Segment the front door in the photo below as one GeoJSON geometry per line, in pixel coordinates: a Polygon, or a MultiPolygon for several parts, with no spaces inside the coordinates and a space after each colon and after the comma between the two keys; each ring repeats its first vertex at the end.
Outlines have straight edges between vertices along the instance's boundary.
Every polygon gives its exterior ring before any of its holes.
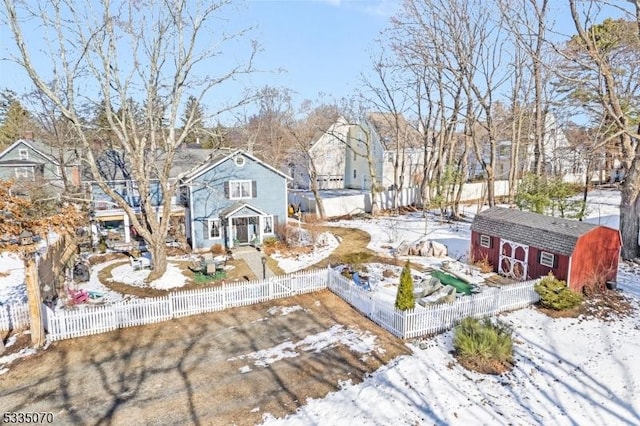
{"type": "Polygon", "coordinates": [[[248,244],[249,242],[248,222],[248,218],[242,217],[244,218],[234,218],[233,223],[235,231],[235,239],[237,244],[248,244]]]}

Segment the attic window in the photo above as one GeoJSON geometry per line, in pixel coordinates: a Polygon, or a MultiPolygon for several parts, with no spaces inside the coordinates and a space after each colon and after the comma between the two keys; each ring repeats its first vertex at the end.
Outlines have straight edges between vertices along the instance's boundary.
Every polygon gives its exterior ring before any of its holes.
{"type": "Polygon", "coordinates": [[[552,268],[554,267],[554,265],[555,255],[551,253],[545,252],[544,251],[540,253],[540,265],[545,266],[552,268]]]}
{"type": "Polygon", "coordinates": [[[489,235],[480,235],[480,245],[481,247],[490,248],[491,246],[491,239],[489,235]]]}
{"type": "Polygon", "coordinates": [[[28,160],[29,158],[29,153],[28,149],[19,149],[18,153],[19,155],[19,159],[22,160],[28,160]]]}
{"type": "Polygon", "coordinates": [[[240,167],[244,166],[245,162],[245,160],[244,156],[240,155],[239,155],[235,157],[234,161],[236,165],[236,166],[240,167]]]}

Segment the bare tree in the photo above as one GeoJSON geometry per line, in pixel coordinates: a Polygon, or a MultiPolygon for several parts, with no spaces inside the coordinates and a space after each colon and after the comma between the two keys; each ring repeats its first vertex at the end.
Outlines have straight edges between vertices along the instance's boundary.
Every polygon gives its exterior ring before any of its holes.
{"type": "MultiPolygon", "coordinates": [[[[632,116],[638,112],[637,108],[640,92],[640,87],[637,83],[637,72],[640,63],[640,3],[636,0],[627,2],[633,6],[627,13],[634,18],[636,33],[621,32],[618,39],[612,32],[617,30],[615,22],[606,22],[599,27],[594,21],[599,15],[600,7],[607,2],[589,1],[580,4],[575,0],[569,0],[571,15],[577,33],[568,49],[562,51],[566,59],[574,63],[580,72],[568,76],[589,98],[591,106],[599,108],[609,128],[608,133],[610,140],[617,139],[619,143],[625,172],[625,180],[621,190],[620,221],[620,230],[623,241],[622,258],[628,260],[636,258],[640,255],[640,247],[638,243],[640,206],[640,129],[634,126],[632,116]],[[622,74],[619,70],[632,67],[633,72],[622,74]],[[602,37],[608,30],[613,37],[602,37]]],[[[619,25],[626,25],[623,21],[619,25]]]]}
{"type": "MultiPolygon", "coordinates": [[[[243,39],[247,30],[231,33],[224,32],[219,25],[229,0],[196,3],[184,0],[136,1],[113,4],[108,0],[79,2],[68,0],[35,4],[4,0],[5,15],[18,51],[15,61],[25,69],[37,89],[53,102],[60,113],[71,125],[86,150],[88,165],[98,186],[125,211],[133,225],[152,250],[154,269],[147,279],[152,281],[165,273],[167,262],[165,241],[170,221],[171,200],[178,183],[169,176],[176,151],[197,121],[194,112],[182,122],[180,112],[187,95],[193,95],[198,103],[214,89],[244,73],[250,72],[255,44],[246,63],[231,66],[216,76],[209,74],[216,60],[229,64],[220,52],[226,45],[243,39]],[[79,110],[80,101],[96,104],[104,101],[106,120],[127,163],[132,179],[140,194],[141,215],[119,194],[111,188],[97,166],[97,153],[88,138],[79,110]],[[26,39],[24,25],[26,21],[35,23],[48,43],[49,64],[40,66],[32,58],[33,47],[26,39]],[[132,101],[138,101],[142,108],[132,108],[132,101]],[[46,76],[53,74],[53,82],[46,76]],[[161,194],[160,201],[154,193],[161,194]]],[[[221,106],[220,113],[245,102],[244,98],[233,104],[221,106]]]]}
{"type": "MultiPolygon", "coordinates": [[[[309,186],[315,200],[318,214],[322,220],[326,217],[323,201],[320,191],[319,181],[320,175],[320,165],[327,160],[325,152],[314,152],[314,142],[324,135],[331,137],[340,130],[346,130],[347,124],[342,122],[337,106],[328,104],[315,104],[310,101],[304,101],[298,114],[302,117],[292,123],[287,129],[294,142],[290,161],[301,163],[309,179],[309,186]],[[342,125],[342,129],[335,128],[342,125]]],[[[339,143],[344,143],[341,139],[339,143]]]]}
{"type": "Polygon", "coordinates": [[[404,4],[400,15],[392,19],[392,30],[389,38],[399,66],[406,70],[407,91],[414,100],[413,104],[409,107],[417,122],[417,129],[421,136],[424,159],[424,164],[420,194],[422,207],[427,207],[435,201],[438,205],[451,193],[451,186],[446,182],[453,168],[460,184],[466,173],[458,168],[464,167],[464,161],[460,161],[464,155],[465,147],[460,149],[462,139],[458,138],[458,133],[464,125],[461,112],[465,104],[463,86],[464,82],[456,64],[456,58],[451,52],[452,43],[455,38],[453,12],[448,3],[440,0],[408,0],[404,4]]]}
{"type": "Polygon", "coordinates": [[[258,112],[250,117],[246,125],[248,132],[253,143],[252,149],[258,153],[259,157],[268,163],[281,167],[285,161],[287,151],[294,143],[288,130],[295,120],[290,90],[266,86],[258,91],[258,112]]]}
{"type": "Polygon", "coordinates": [[[408,168],[406,151],[414,146],[418,139],[414,133],[414,128],[409,125],[404,116],[408,109],[410,98],[410,93],[407,89],[407,84],[402,66],[390,62],[383,51],[379,57],[373,60],[373,70],[375,74],[375,80],[362,77],[363,84],[365,88],[368,101],[375,109],[375,116],[370,118],[371,124],[377,127],[383,148],[392,153],[391,157],[393,164],[393,208],[398,209],[398,197],[407,179],[405,175],[408,168]]]}

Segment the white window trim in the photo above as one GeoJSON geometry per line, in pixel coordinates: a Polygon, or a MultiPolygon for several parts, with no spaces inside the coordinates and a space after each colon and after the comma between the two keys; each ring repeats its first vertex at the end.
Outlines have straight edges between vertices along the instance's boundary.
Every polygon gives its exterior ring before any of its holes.
{"type": "Polygon", "coordinates": [[[234,162],[237,167],[243,167],[245,164],[245,160],[244,156],[240,155],[239,155],[234,158],[234,162]]]}
{"type": "Polygon", "coordinates": [[[553,268],[554,266],[555,255],[554,254],[542,251],[540,254],[540,265],[548,267],[553,268]]]}
{"type": "Polygon", "coordinates": [[[29,178],[30,175],[28,167],[15,167],[14,171],[15,173],[15,177],[18,178],[29,178]]]}
{"type": "Polygon", "coordinates": [[[263,216],[263,233],[266,234],[270,235],[275,233],[274,220],[273,215],[263,216]],[[271,223],[271,232],[267,232],[265,229],[268,219],[271,223]]]}
{"type": "Polygon", "coordinates": [[[480,245],[481,247],[490,248],[491,244],[491,239],[489,235],[480,234],[480,245]]]}
{"type": "Polygon", "coordinates": [[[29,153],[28,149],[23,148],[18,150],[19,158],[21,160],[28,160],[29,158],[29,153]]]}
{"type": "Polygon", "coordinates": [[[207,222],[207,231],[208,229],[207,239],[218,239],[222,238],[222,235],[220,225],[220,219],[214,218],[216,219],[208,219],[207,222]],[[217,224],[218,234],[218,236],[212,236],[213,224],[217,224]]]}
{"type": "Polygon", "coordinates": [[[236,180],[232,181],[229,181],[229,199],[233,200],[246,199],[252,198],[253,194],[252,193],[253,189],[252,186],[252,181],[250,180],[236,180]],[[233,194],[234,193],[233,189],[233,185],[240,185],[241,188],[243,183],[248,183],[249,187],[249,194],[248,196],[244,196],[240,195],[239,197],[234,197],[233,194]]]}

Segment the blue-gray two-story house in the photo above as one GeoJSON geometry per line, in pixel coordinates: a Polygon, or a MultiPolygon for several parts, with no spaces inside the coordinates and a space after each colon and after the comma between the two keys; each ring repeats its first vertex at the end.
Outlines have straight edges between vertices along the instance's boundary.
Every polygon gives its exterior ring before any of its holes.
{"type": "Polygon", "coordinates": [[[285,224],[287,219],[287,182],[292,178],[248,153],[241,150],[220,150],[214,152],[206,163],[192,170],[181,178],[182,189],[181,197],[186,207],[185,220],[187,239],[193,250],[208,249],[217,243],[226,248],[232,248],[240,245],[259,244],[267,237],[275,235],[276,226],[285,224]]]}

